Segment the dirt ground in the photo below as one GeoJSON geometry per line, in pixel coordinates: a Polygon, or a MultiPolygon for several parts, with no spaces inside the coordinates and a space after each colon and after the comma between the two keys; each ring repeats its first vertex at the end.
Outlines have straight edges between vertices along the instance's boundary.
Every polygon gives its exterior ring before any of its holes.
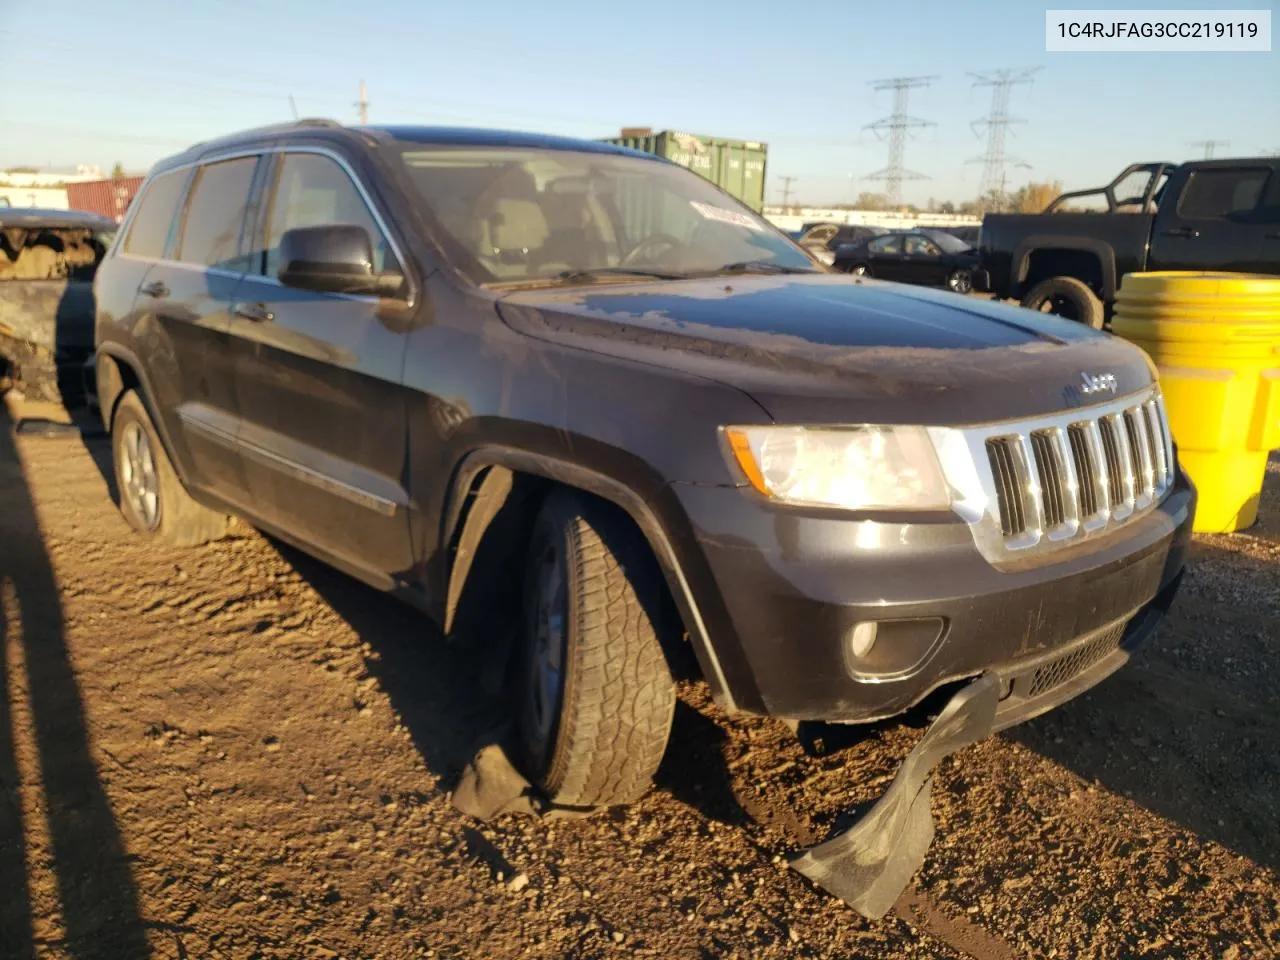
{"type": "Polygon", "coordinates": [[[451,806],[450,792],[479,735],[502,716],[502,700],[480,693],[484,656],[448,645],[412,611],[251,530],[194,551],[154,550],[129,532],[112,503],[105,441],[14,435],[0,422],[0,952],[8,957],[832,957],[1007,958],[1024,957],[1276,957],[1280,948],[1280,460],[1272,461],[1259,527],[1235,536],[1198,538],[1187,583],[1169,622],[1141,657],[1083,698],[946,760],[933,790],[938,836],[913,885],[886,919],[870,923],[783,866],[782,855],[823,838],[850,806],[878,795],[915,735],[911,728],[829,731],[801,742],[776,721],[724,719],[696,683],[684,685],[670,749],[656,787],[638,804],[578,822],[470,822],[451,806]]]}

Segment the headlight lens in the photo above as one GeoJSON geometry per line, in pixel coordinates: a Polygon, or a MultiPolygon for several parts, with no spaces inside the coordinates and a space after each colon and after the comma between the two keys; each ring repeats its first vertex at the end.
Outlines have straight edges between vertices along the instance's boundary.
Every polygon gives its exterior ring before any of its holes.
{"type": "Polygon", "coordinates": [[[754,488],[769,499],[785,503],[862,510],[874,509],[945,510],[950,506],[950,493],[928,433],[921,427],[879,426],[824,428],[753,426],[724,428],[724,434],[734,462],[754,488]]]}

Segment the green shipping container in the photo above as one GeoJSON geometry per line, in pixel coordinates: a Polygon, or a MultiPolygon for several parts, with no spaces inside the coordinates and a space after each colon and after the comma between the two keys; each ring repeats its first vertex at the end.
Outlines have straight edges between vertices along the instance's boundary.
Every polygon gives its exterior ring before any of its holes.
{"type": "Polygon", "coordinates": [[[654,132],[624,130],[622,137],[606,138],[606,142],[660,156],[700,174],[757,212],[761,212],[764,204],[767,145],[763,143],[706,137],[672,131],[654,132]]]}

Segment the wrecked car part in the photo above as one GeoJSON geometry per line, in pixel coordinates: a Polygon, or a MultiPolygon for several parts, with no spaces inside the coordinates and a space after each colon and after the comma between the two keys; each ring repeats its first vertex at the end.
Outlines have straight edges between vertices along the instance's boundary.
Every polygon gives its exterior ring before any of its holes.
{"type": "Polygon", "coordinates": [[[935,833],[930,806],[933,770],[943,758],[992,734],[1002,686],[996,673],[987,672],[955,693],[904,761],[887,791],[848,830],[792,859],[789,865],[872,920],[880,918],[887,912],[922,863],[935,833]]]}
{"type": "Polygon", "coordinates": [[[466,766],[453,793],[452,804],[461,812],[476,819],[487,822],[507,813],[532,816],[547,820],[564,819],[579,819],[592,815],[593,809],[564,807],[550,804],[512,764],[504,748],[495,741],[481,747],[466,766]]]}

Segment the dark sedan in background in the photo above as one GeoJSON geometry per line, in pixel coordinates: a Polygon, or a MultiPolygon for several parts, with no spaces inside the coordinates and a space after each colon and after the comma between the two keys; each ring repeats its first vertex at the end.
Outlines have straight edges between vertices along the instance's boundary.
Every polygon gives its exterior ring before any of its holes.
{"type": "Polygon", "coordinates": [[[941,230],[918,229],[910,231],[890,233],[853,244],[840,245],[836,250],[833,267],[839,271],[905,283],[944,287],[958,293],[969,293],[974,287],[974,272],[978,265],[978,252],[965,242],[941,230]]]}
{"type": "Polygon", "coordinates": [[[870,240],[888,232],[884,227],[851,224],[819,223],[807,227],[797,239],[798,243],[817,257],[820,261],[829,266],[835,262],[835,252],[840,246],[848,244],[856,245],[870,240]]]}

